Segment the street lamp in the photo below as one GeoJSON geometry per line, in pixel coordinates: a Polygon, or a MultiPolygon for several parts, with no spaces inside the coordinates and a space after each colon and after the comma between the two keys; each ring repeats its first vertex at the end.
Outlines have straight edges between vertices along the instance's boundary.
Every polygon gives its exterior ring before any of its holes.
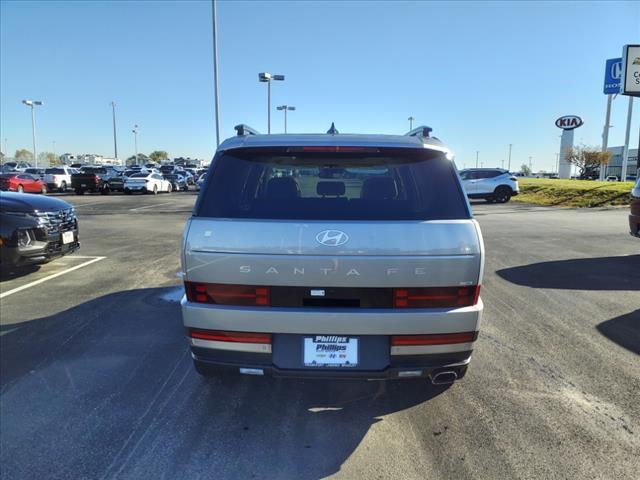
{"type": "Polygon", "coordinates": [[[116,130],[116,121],[115,108],[116,104],[113,100],[110,104],[112,107],[112,115],[113,129],[114,151],[114,157],[117,161],[118,157],[117,143],[116,130]]]}
{"type": "Polygon", "coordinates": [[[416,119],[412,116],[410,116],[409,115],[408,120],[410,124],[410,127],[409,131],[413,130],[413,126],[412,128],[413,122],[416,119]]]}
{"type": "Polygon", "coordinates": [[[260,72],[259,75],[259,82],[267,83],[268,87],[268,134],[272,133],[271,132],[270,124],[271,116],[271,81],[285,81],[285,75],[273,75],[267,72],[260,72]]]}
{"type": "Polygon", "coordinates": [[[280,111],[284,111],[284,132],[286,135],[287,131],[287,111],[293,111],[297,110],[295,106],[294,106],[283,105],[275,107],[280,111]]]}
{"type": "Polygon", "coordinates": [[[135,124],[133,130],[132,128],[132,132],[134,135],[135,155],[135,164],[138,165],[138,155],[137,142],[138,126],[139,125],[135,124]]]}
{"type": "Polygon", "coordinates": [[[32,124],[32,133],[33,149],[33,153],[36,169],[38,166],[37,153],[36,148],[36,144],[35,121],[35,112],[34,107],[43,105],[43,101],[26,100],[22,100],[22,103],[30,107],[31,108],[32,124]]]}
{"type": "Polygon", "coordinates": [[[478,167],[479,151],[476,151],[476,168],[478,168],[478,167]]]}

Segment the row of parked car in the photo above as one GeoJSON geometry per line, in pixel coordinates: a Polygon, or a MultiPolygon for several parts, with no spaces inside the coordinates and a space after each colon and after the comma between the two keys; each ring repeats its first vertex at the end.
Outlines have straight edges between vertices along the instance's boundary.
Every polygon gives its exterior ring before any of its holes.
{"type": "Polygon", "coordinates": [[[129,194],[136,192],[157,194],[162,192],[181,191],[187,191],[191,185],[198,191],[204,178],[205,170],[184,169],[173,165],[164,165],[159,168],[148,166],[131,167],[125,170],[110,166],[83,166],[77,169],[65,166],[53,167],[45,169],[28,168],[23,171],[11,171],[0,174],[0,190],[28,193],[66,192],[70,189],[79,195],[89,192],[107,194],[113,191],[119,191],[129,194]]]}

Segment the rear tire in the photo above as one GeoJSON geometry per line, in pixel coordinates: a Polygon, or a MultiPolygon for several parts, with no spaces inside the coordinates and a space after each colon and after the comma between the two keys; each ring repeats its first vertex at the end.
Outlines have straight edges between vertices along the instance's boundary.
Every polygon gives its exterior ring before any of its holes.
{"type": "Polygon", "coordinates": [[[110,192],[110,190],[108,186],[104,186],[100,191],[101,194],[104,195],[108,195],[110,192]]]}
{"type": "Polygon", "coordinates": [[[67,186],[66,181],[62,181],[58,192],[63,193],[67,190],[67,186]]]}
{"type": "Polygon", "coordinates": [[[169,184],[167,188],[167,193],[171,193],[173,189],[173,188],[172,184],[169,184]]]}
{"type": "Polygon", "coordinates": [[[495,190],[494,197],[497,203],[507,203],[510,199],[512,195],[512,192],[510,188],[505,186],[500,186],[495,190]]]}
{"type": "Polygon", "coordinates": [[[157,195],[158,194],[158,190],[157,185],[154,185],[152,191],[153,195],[157,195]]]}
{"type": "Polygon", "coordinates": [[[127,188],[128,189],[124,189],[124,194],[127,195],[131,195],[131,190],[127,188]]]}

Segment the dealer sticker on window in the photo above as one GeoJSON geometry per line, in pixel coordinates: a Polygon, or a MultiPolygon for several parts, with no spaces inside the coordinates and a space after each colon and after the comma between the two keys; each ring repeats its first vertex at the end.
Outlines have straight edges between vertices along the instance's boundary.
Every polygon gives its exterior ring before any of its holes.
{"type": "Polygon", "coordinates": [[[316,335],[316,336],[304,338],[304,365],[308,367],[340,367],[345,368],[356,367],[358,363],[358,338],[334,335],[316,335]]]}

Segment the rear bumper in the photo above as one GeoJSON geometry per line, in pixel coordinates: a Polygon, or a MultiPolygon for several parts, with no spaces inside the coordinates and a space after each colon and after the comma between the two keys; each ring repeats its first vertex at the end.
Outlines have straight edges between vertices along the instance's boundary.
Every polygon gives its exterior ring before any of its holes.
{"type": "Polygon", "coordinates": [[[417,335],[472,332],[478,332],[483,305],[481,299],[476,306],[456,309],[437,309],[406,311],[387,309],[357,309],[291,308],[229,307],[189,303],[185,296],[181,303],[185,328],[246,332],[272,333],[272,344],[234,344],[189,338],[193,358],[200,367],[223,368],[234,370],[251,369],[259,374],[286,377],[311,378],[321,377],[336,378],[384,379],[405,378],[431,378],[441,371],[454,371],[459,378],[464,376],[473,348],[473,342],[441,345],[390,346],[390,335],[417,335]],[[302,363],[303,337],[317,334],[357,336],[359,340],[361,359],[356,368],[335,367],[307,367],[302,363]]]}
{"type": "Polygon", "coordinates": [[[458,352],[450,354],[438,354],[411,356],[410,358],[392,358],[391,362],[386,367],[377,370],[325,368],[321,369],[301,368],[282,368],[274,365],[271,354],[232,352],[192,347],[192,357],[201,367],[215,371],[224,370],[237,373],[245,373],[244,370],[248,370],[253,374],[287,378],[305,378],[387,380],[396,379],[421,378],[428,379],[443,371],[455,371],[458,378],[462,378],[465,374],[471,358],[471,351],[458,352]]]}

